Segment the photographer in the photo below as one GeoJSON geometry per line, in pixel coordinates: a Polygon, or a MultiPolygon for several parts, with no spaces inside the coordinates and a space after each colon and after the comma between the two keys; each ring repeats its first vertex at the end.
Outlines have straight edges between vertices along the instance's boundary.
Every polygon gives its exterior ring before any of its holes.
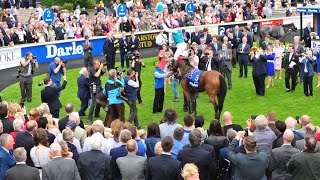
{"type": "Polygon", "coordinates": [[[91,100],[92,100],[89,112],[88,119],[89,122],[92,122],[93,115],[93,111],[95,111],[95,117],[100,117],[99,112],[100,114],[100,108],[101,106],[97,103],[96,96],[102,90],[101,83],[101,76],[105,74],[105,71],[103,71],[104,65],[98,60],[94,60],[93,62],[93,66],[90,68],[89,73],[90,74],[89,77],[90,88],[91,100]]]}
{"type": "Polygon", "coordinates": [[[46,77],[43,82],[46,86],[45,87],[41,92],[41,102],[43,103],[47,103],[49,107],[50,111],[50,112],[54,118],[59,118],[59,113],[60,109],[62,106],[61,102],[59,100],[59,92],[66,88],[67,82],[66,75],[65,73],[63,77],[64,81],[62,85],[63,86],[57,87],[52,86],[53,82],[51,78],[50,77],[46,77]]]}
{"type": "Polygon", "coordinates": [[[22,58],[21,62],[20,60],[20,67],[18,70],[18,77],[20,82],[21,98],[21,102],[24,102],[26,99],[27,97],[27,101],[30,102],[32,101],[32,85],[33,79],[34,68],[39,68],[39,65],[37,61],[36,57],[33,56],[31,52],[27,52],[25,58],[22,58]]]}
{"type": "Polygon", "coordinates": [[[105,87],[103,91],[103,94],[108,97],[109,103],[109,109],[106,116],[104,124],[109,128],[113,120],[118,119],[123,122],[125,121],[124,116],[125,107],[123,102],[123,98],[121,94],[121,87],[124,87],[124,78],[122,77],[123,73],[124,72],[118,72],[114,69],[110,69],[112,70],[109,70],[109,80],[106,81],[105,87]],[[119,78],[116,77],[119,76],[119,78]]]}
{"type": "Polygon", "coordinates": [[[133,70],[138,73],[139,87],[137,93],[138,102],[139,104],[143,104],[143,103],[140,93],[141,92],[142,82],[140,77],[141,75],[141,67],[145,67],[145,65],[141,58],[140,57],[139,51],[137,50],[136,49],[133,53],[132,60],[132,65],[131,63],[132,70],[133,70]]]}
{"type": "Polygon", "coordinates": [[[48,70],[48,76],[51,78],[52,82],[52,86],[55,87],[60,87],[61,76],[66,73],[66,65],[67,61],[63,61],[58,57],[56,57],[53,62],[50,63],[48,70]]]}
{"type": "Polygon", "coordinates": [[[135,125],[139,130],[139,128],[140,126],[138,120],[136,103],[137,97],[137,90],[139,87],[139,78],[138,80],[139,74],[133,70],[128,70],[127,75],[128,76],[124,78],[125,86],[124,90],[125,92],[126,98],[128,99],[128,103],[130,107],[130,114],[128,120],[131,124],[133,120],[135,125]]]}

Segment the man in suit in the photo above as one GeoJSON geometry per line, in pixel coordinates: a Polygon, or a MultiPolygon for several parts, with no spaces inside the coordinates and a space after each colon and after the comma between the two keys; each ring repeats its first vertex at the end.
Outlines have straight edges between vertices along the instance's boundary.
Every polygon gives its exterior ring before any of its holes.
{"type": "Polygon", "coordinates": [[[221,51],[221,47],[222,49],[220,42],[219,44],[218,40],[216,36],[213,36],[212,39],[212,49],[215,56],[218,54],[216,54],[220,49],[221,51]]]}
{"type": "Polygon", "coordinates": [[[116,161],[120,171],[122,179],[126,180],[127,179],[144,179],[144,174],[146,162],[146,158],[139,156],[136,155],[138,151],[138,149],[136,141],[133,139],[132,139],[127,142],[126,149],[128,152],[128,154],[127,155],[123,157],[119,157],[116,161]]]}
{"type": "Polygon", "coordinates": [[[163,138],[161,143],[162,153],[161,155],[153,157],[147,159],[146,176],[146,180],[160,180],[164,179],[169,180],[175,180],[180,178],[180,173],[181,165],[180,161],[177,160],[170,156],[173,145],[173,141],[172,137],[168,136],[167,136],[163,138]]]}
{"type": "Polygon", "coordinates": [[[78,112],[71,112],[69,116],[69,120],[66,126],[68,127],[68,126],[70,122],[71,121],[75,122],[73,123],[73,127],[71,128],[70,128],[74,133],[74,137],[80,141],[81,147],[83,147],[85,139],[87,138],[87,134],[85,130],[83,129],[85,128],[80,127],[80,121],[81,123],[80,117],[78,112]]]}
{"type": "Polygon", "coordinates": [[[109,32],[107,35],[107,37],[104,43],[103,48],[103,53],[105,57],[106,61],[106,63],[108,70],[113,69],[114,69],[115,65],[115,46],[116,42],[113,41],[113,37],[112,33],[109,32]]]}
{"type": "Polygon", "coordinates": [[[242,43],[240,43],[237,49],[238,56],[238,60],[240,68],[240,72],[239,77],[241,78],[243,75],[243,68],[244,70],[244,78],[247,78],[248,70],[248,65],[250,49],[250,45],[247,42],[247,37],[243,37],[242,39],[242,43]]]}
{"type": "MultiPolygon", "coordinates": [[[[309,123],[305,129],[306,129],[306,134],[305,134],[306,136],[304,137],[311,136],[316,136],[317,132],[317,127],[314,125],[310,123],[309,123]]],[[[305,141],[304,139],[301,139],[296,141],[294,147],[300,150],[301,151],[305,150],[305,145],[304,147],[305,141]]],[[[316,152],[320,152],[320,143],[317,143],[315,150],[316,152]]]]}
{"type": "Polygon", "coordinates": [[[5,44],[6,46],[13,45],[13,41],[12,37],[11,30],[8,29],[4,31],[7,33],[4,34],[4,38],[5,44]]]}
{"type": "Polygon", "coordinates": [[[66,32],[63,26],[63,24],[64,23],[60,22],[58,23],[58,27],[55,28],[56,40],[64,40],[64,36],[66,32]]]}
{"type": "Polygon", "coordinates": [[[66,127],[66,125],[69,120],[69,114],[75,111],[73,104],[69,103],[67,105],[66,103],[65,109],[66,115],[67,113],[66,117],[63,118],[58,121],[58,126],[60,131],[62,132],[66,127]]]}
{"type": "Polygon", "coordinates": [[[238,40],[235,38],[233,33],[231,31],[228,35],[228,40],[232,45],[232,64],[233,68],[235,68],[237,63],[237,54],[238,40]]]}
{"type": "Polygon", "coordinates": [[[6,46],[4,36],[1,32],[0,35],[0,47],[6,46]]]}
{"type": "Polygon", "coordinates": [[[129,47],[131,52],[135,52],[134,51],[139,49],[139,46],[140,48],[138,37],[137,39],[133,31],[131,34],[131,38],[129,42],[129,47]]]}
{"type": "Polygon", "coordinates": [[[84,53],[84,63],[83,67],[84,67],[88,68],[92,66],[93,62],[93,54],[92,56],[93,45],[89,40],[89,36],[86,35],[84,38],[85,38],[85,42],[82,45],[84,53]]]}
{"type": "Polygon", "coordinates": [[[307,25],[308,26],[304,28],[303,38],[305,43],[305,47],[309,47],[310,49],[311,45],[311,40],[310,33],[313,32],[314,32],[314,30],[311,26],[311,22],[308,22],[307,25]]]}
{"type": "Polygon", "coordinates": [[[11,134],[9,133],[14,132],[13,123],[14,122],[10,120],[7,116],[8,112],[8,108],[6,104],[0,103],[0,119],[2,123],[3,127],[3,133],[6,133],[11,134]]]}
{"type": "Polygon", "coordinates": [[[11,154],[10,151],[13,150],[14,141],[13,137],[9,134],[6,133],[1,135],[0,140],[1,145],[0,148],[0,180],[3,180],[6,171],[16,165],[16,161],[15,160],[11,154]]]}
{"type": "Polygon", "coordinates": [[[203,52],[204,52],[207,46],[205,43],[205,42],[204,38],[200,38],[200,41],[199,39],[200,44],[198,45],[198,49],[202,51],[203,52]]]}
{"type": "Polygon", "coordinates": [[[267,50],[268,46],[268,45],[272,45],[272,44],[270,41],[269,43],[270,37],[269,35],[266,35],[265,38],[266,39],[262,42],[261,47],[263,50],[267,50]]]}
{"type": "Polygon", "coordinates": [[[285,76],[286,92],[294,92],[295,90],[297,78],[297,74],[299,67],[299,58],[298,56],[294,51],[292,46],[289,46],[288,48],[288,52],[286,56],[285,67],[285,76]],[[290,77],[291,79],[291,88],[290,85],[290,77]]]}
{"type": "Polygon", "coordinates": [[[185,31],[185,29],[182,29],[182,33],[185,43],[189,43],[190,37],[190,33],[185,31]]]}
{"type": "Polygon", "coordinates": [[[286,165],[290,158],[295,154],[300,152],[300,150],[296,148],[292,147],[291,143],[294,137],[292,130],[288,129],[284,131],[283,138],[283,145],[280,147],[273,149],[271,154],[269,157],[268,167],[268,171],[272,172],[272,179],[292,179],[292,175],[289,173],[287,171],[286,165]]]}
{"type": "Polygon", "coordinates": [[[264,152],[257,152],[256,149],[257,145],[257,141],[255,137],[253,136],[246,136],[245,138],[245,131],[239,131],[234,139],[233,139],[228,148],[229,150],[227,153],[227,157],[232,163],[234,170],[234,179],[267,179],[266,175],[265,175],[268,163],[268,155],[264,152]],[[236,154],[235,149],[239,146],[239,142],[240,138],[244,139],[243,143],[244,143],[245,154],[240,153],[236,154]],[[242,168],[245,167],[247,168],[242,168]]]}
{"type": "Polygon", "coordinates": [[[317,141],[316,137],[312,136],[309,136],[305,137],[305,150],[292,156],[287,164],[287,168],[288,172],[292,174],[292,178],[293,180],[310,179],[320,179],[320,153],[316,152],[315,151],[317,141]]]}
{"type": "MultiPolygon", "coordinates": [[[[246,37],[247,39],[246,43],[248,43],[251,48],[253,45],[253,37],[252,37],[248,34],[249,30],[246,26],[243,31],[243,36],[241,40],[243,40],[243,37],[246,37]]],[[[243,43],[243,41],[240,42],[243,43]]]]}
{"type": "Polygon", "coordinates": [[[206,52],[204,58],[203,56],[199,63],[199,69],[205,71],[217,70],[218,69],[217,67],[218,63],[217,65],[217,59],[214,57],[213,52],[212,50],[207,50],[207,54],[208,53],[207,55],[206,52]]]}
{"type": "Polygon", "coordinates": [[[260,48],[256,54],[252,56],[250,61],[252,62],[252,75],[255,87],[256,93],[256,95],[260,96],[264,96],[265,94],[265,78],[267,74],[266,66],[267,60],[268,59],[264,56],[264,52],[263,49],[260,48]]]}
{"type": "Polygon", "coordinates": [[[104,139],[103,135],[99,133],[96,133],[91,136],[89,141],[91,149],[90,151],[87,151],[80,154],[78,162],[78,167],[80,175],[82,179],[111,179],[111,171],[110,166],[111,158],[109,155],[105,154],[101,151],[102,145],[104,139]]]}
{"type": "Polygon", "coordinates": [[[86,67],[82,67],[79,73],[80,75],[77,80],[78,90],[77,95],[81,102],[81,107],[78,112],[80,116],[85,116],[85,112],[88,107],[88,103],[90,98],[90,86],[88,77],[87,77],[89,73],[86,67]]]}
{"type": "Polygon", "coordinates": [[[204,38],[205,44],[207,44],[207,45],[211,43],[212,39],[211,35],[208,33],[208,29],[206,27],[205,29],[204,27],[203,32],[200,36],[200,38],[204,38]]]}
{"type": "MultiPolygon", "coordinates": [[[[304,54],[304,49],[302,45],[300,44],[299,40],[299,36],[295,36],[294,38],[294,42],[293,49],[294,47],[294,52],[299,58],[303,56],[304,54]]],[[[303,68],[301,62],[299,65],[299,71],[300,85],[303,81],[303,68]]]]}
{"type": "Polygon", "coordinates": [[[198,167],[199,171],[200,179],[203,180],[209,180],[214,179],[216,171],[216,168],[214,160],[211,155],[211,153],[201,148],[200,149],[201,139],[201,134],[200,130],[196,129],[192,130],[189,135],[189,140],[191,145],[192,146],[187,148],[180,150],[177,160],[181,161],[181,167],[188,163],[193,163],[198,167]]]}
{"type": "Polygon", "coordinates": [[[220,73],[225,77],[223,78],[227,77],[228,81],[228,89],[231,90],[232,88],[232,81],[231,76],[232,70],[232,66],[231,62],[232,58],[232,53],[231,49],[227,49],[227,44],[222,44],[222,48],[219,52],[218,50],[218,55],[219,69],[220,73]]]}
{"type": "Polygon", "coordinates": [[[42,167],[42,179],[45,180],[54,180],[52,179],[61,180],[65,180],[69,179],[76,180],[81,180],[77,166],[74,160],[70,159],[63,158],[61,155],[61,147],[58,143],[54,143],[50,145],[50,148],[49,155],[52,160],[46,164],[42,167]]]}
{"type": "Polygon", "coordinates": [[[240,31],[240,28],[237,24],[234,28],[234,36],[236,39],[238,43],[240,43],[243,36],[242,31],[240,31]]]}
{"type": "Polygon", "coordinates": [[[24,132],[22,131],[17,134],[16,139],[16,147],[24,147],[27,152],[27,157],[26,164],[33,167],[34,165],[32,160],[30,156],[30,151],[33,146],[34,146],[33,136],[36,131],[38,128],[37,122],[34,120],[30,120],[32,121],[28,121],[26,127],[26,131],[24,132]]]}
{"type": "Polygon", "coordinates": [[[306,97],[311,96],[312,98],[313,94],[313,78],[314,72],[313,67],[313,63],[315,63],[315,61],[312,56],[312,52],[310,51],[308,51],[306,55],[300,62],[302,66],[303,76],[303,80],[304,94],[306,97]]]}
{"type": "Polygon", "coordinates": [[[199,32],[199,28],[195,28],[195,32],[192,32],[191,35],[191,43],[196,42],[198,44],[200,44],[200,36],[201,34],[199,32]]]}
{"type": "Polygon", "coordinates": [[[125,129],[120,132],[120,141],[122,144],[121,146],[116,148],[112,148],[110,151],[110,156],[112,157],[111,164],[112,176],[114,180],[120,180],[122,179],[120,171],[118,166],[116,162],[118,158],[123,157],[125,157],[128,153],[125,147],[126,147],[126,143],[131,139],[131,133],[129,130],[125,129]]]}
{"type": "Polygon", "coordinates": [[[129,58],[128,60],[127,54],[129,50],[129,42],[127,37],[126,39],[126,32],[124,31],[122,31],[122,34],[120,38],[119,39],[120,50],[121,64],[121,68],[124,69],[124,61],[126,61],[126,67],[128,70],[129,66],[129,58]]]}
{"type": "Polygon", "coordinates": [[[66,74],[64,74],[63,79],[64,77],[64,81],[61,87],[52,87],[52,83],[53,83],[50,77],[46,77],[44,80],[45,87],[41,92],[41,102],[43,103],[47,103],[50,109],[50,112],[54,118],[59,118],[59,115],[60,109],[62,106],[62,105],[59,99],[59,95],[58,93],[64,89],[66,89],[65,88],[67,84],[66,74]]]}
{"type": "Polygon", "coordinates": [[[37,168],[31,167],[26,165],[27,154],[26,150],[22,147],[15,149],[13,154],[16,161],[16,166],[6,171],[4,178],[4,179],[9,180],[13,180],[20,179],[22,176],[24,180],[40,180],[39,171],[37,168]]]}

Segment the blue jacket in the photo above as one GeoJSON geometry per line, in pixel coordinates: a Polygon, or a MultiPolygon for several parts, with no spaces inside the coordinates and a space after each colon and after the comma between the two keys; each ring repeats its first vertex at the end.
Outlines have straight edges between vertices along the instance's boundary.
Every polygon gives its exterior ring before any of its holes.
{"type": "Polygon", "coordinates": [[[164,82],[165,78],[167,75],[168,74],[161,69],[160,68],[156,68],[154,73],[155,85],[155,89],[165,88],[164,87],[164,82]]]}
{"type": "Polygon", "coordinates": [[[0,180],[3,180],[5,173],[7,170],[16,165],[16,161],[14,160],[13,156],[9,154],[9,153],[4,150],[2,146],[0,146],[0,180]]]}
{"type": "Polygon", "coordinates": [[[137,98],[137,88],[133,87],[128,84],[128,82],[131,78],[130,77],[126,77],[124,80],[125,84],[125,88],[124,88],[126,96],[126,99],[127,97],[129,101],[135,101],[137,98]]]}
{"type": "Polygon", "coordinates": [[[300,62],[301,64],[301,68],[302,66],[301,72],[304,72],[305,68],[306,67],[308,74],[309,77],[314,75],[313,64],[315,61],[312,57],[306,57],[300,62]]]}
{"type": "Polygon", "coordinates": [[[121,52],[125,52],[127,50],[128,52],[129,48],[129,43],[128,38],[124,39],[121,37],[120,39],[119,37],[120,51],[121,52]]]}
{"type": "Polygon", "coordinates": [[[89,99],[90,99],[90,87],[89,80],[86,76],[82,75],[80,75],[80,76],[77,80],[78,87],[78,91],[77,94],[78,98],[89,99]]]}
{"type": "Polygon", "coordinates": [[[246,45],[244,47],[243,51],[244,51],[243,53],[239,53],[239,52],[242,48],[242,43],[240,44],[239,45],[237,49],[238,57],[238,61],[249,61],[250,46],[247,42],[246,45]]]}
{"type": "Polygon", "coordinates": [[[122,104],[123,102],[123,100],[117,97],[121,91],[120,92],[120,87],[124,87],[124,80],[122,77],[119,81],[119,79],[113,80],[107,80],[105,84],[105,87],[103,91],[103,94],[108,97],[109,103],[109,105],[116,104],[122,104]]]}

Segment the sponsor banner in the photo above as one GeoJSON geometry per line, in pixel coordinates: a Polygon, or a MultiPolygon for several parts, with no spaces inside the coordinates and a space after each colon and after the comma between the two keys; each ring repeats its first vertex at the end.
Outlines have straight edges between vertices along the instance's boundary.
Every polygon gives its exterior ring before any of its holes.
{"type": "MultiPolygon", "coordinates": [[[[157,47],[156,40],[156,36],[160,33],[156,32],[153,32],[155,33],[138,34],[137,33],[136,38],[138,38],[140,47],[141,49],[146,48],[157,47]]],[[[128,38],[131,39],[131,36],[128,38]]]]}
{"type": "Polygon", "coordinates": [[[2,48],[0,51],[0,70],[3,69],[12,68],[10,67],[15,67],[19,66],[21,59],[21,48],[19,47],[12,48],[14,47],[10,48],[2,48]]]}
{"type": "Polygon", "coordinates": [[[278,20],[273,20],[261,21],[260,23],[260,27],[263,26],[276,26],[278,24],[284,24],[283,21],[283,19],[276,19],[278,20]]]}
{"type": "MultiPolygon", "coordinates": [[[[283,24],[288,24],[292,23],[296,25],[295,26],[299,29],[300,29],[300,17],[295,17],[297,18],[283,19],[283,24]]],[[[302,19],[302,26],[303,28],[306,27],[308,22],[312,22],[310,23],[313,24],[313,17],[311,16],[303,16],[302,19]]]]}
{"type": "Polygon", "coordinates": [[[311,49],[313,49],[320,45],[320,40],[311,40],[311,49]]]}
{"type": "Polygon", "coordinates": [[[317,14],[320,13],[320,9],[319,8],[315,8],[309,7],[311,8],[297,8],[296,11],[298,13],[313,13],[317,14]]]}

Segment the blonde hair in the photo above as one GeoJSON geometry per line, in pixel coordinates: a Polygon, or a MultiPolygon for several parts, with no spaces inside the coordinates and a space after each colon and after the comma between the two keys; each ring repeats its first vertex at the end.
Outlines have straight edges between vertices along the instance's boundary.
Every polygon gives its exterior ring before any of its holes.
{"type": "Polygon", "coordinates": [[[58,144],[61,146],[61,156],[65,158],[68,158],[69,156],[69,151],[68,146],[66,142],[67,141],[61,140],[61,142],[60,140],[58,144]]]}
{"type": "Polygon", "coordinates": [[[48,129],[50,129],[55,128],[55,127],[52,115],[50,114],[46,114],[42,116],[45,117],[46,117],[48,122],[48,129]]]}
{"type": "Polygon", "coordinates": [[[48,104],[47,103],[43,103],[38,107],[39,115],[43,116],[42,115],[46,114],[50,114],[50,110],[48,104]]]}
{"type": "Polygon", "coordinates": [[[10,103],[8,107],[8,116],[15,117],[15,116],[17,112],[21,112],[21,106],[19,104],[15,103],[10,103]]]}
{"type": "Polygon", "coordinates": [[[198,168],[195,164],[191,163],[186,163],[181,172],[181,175],[183,178],[185,180],[189,177],[197,173],[198,173],[198,168]]]}

